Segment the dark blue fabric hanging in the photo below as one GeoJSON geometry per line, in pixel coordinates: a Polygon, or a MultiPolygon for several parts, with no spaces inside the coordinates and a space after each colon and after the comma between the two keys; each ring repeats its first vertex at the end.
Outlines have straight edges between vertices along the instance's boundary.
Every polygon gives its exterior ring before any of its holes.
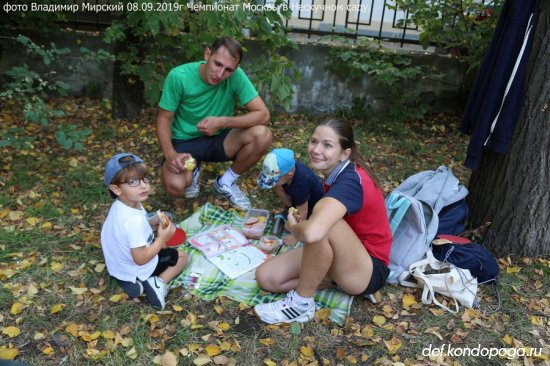
{"type": "Polygon", "coordinates": [[[466,158],[464,165],[472,170],[476,169],[481,159],[484,147],[499,153],[505,153],[512,138],[515,125],[520,113],[523,101],[523,91],[528,57],[530,52],[536,18],[537,0],[507,0],[503,7],[492,39],[488,47],[471,91],[461,120],[460,131],[471,135],[466,158]]]}

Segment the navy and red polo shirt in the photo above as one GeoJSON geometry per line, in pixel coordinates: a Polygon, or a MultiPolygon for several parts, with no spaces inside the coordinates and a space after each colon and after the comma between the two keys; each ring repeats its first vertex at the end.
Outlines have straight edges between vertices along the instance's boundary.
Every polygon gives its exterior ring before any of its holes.
{"type": "Polygon", "coordinates": [[[342,203],[347,208],[347,213],[344,219],[356,234],[370,255],[389,265],[389,259],[392,240],[392,236],[382,191],[378,187],[365,170],[359,165],[347,160],[336,167],[324,183],[325,197],[331,197],[342,203]]]}

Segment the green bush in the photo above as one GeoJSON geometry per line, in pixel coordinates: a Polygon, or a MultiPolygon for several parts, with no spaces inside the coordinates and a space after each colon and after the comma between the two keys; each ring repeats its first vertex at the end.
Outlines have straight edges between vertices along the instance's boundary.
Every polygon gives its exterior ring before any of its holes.
{"type": "MultiPolygon", "coordinates": [[[[65,115],[63,110],[51,108],[46,99],[52,96],[67,96],[70,87],[58,77],[55,66],[60,64],[62,57],[72,53],[68,48],[58,48],[55,43],[51,42],[48,48],[36,44],[28,37],[21,35],[14,38],[15,42],[21,45],[28,56],[39,61],[38,67],[34,68],[29,67],[26,63],[11,68],[3,74],[7,80],[0,95],[0,100],[14,102],[22,108],[24,118],[26,122],[47,126],[57,118],[65,115]]],[[[66,149],[82,150],[82,143],[91,132],[89,129],[77,129],[75,125],[57,123],[55,135],[57,142],[66,149]]],[[[11,146],[17,149],[31,148],[34,137],[25,136],[23,129],[12,129],[6,131],[0,139],[0,146],[11,146]]],[[[76,72],[83,62],[88,61],[101,62],[112,57],[108,53],[102,50],[93,52],[81,46],[77,61],[68,68],[76,72]]]]}
{"type": "Polygon", "coordinates": [[[340,37],[330,37],[338,45],[331,46],[329,51],[332,62],[329,67],[339,76],[359,79],[369,76],[375,85],[383,89],[387,96],[385,106],[382,110],[373,106],[364,98],[354,98],[352,107],[348,110],[340,110],[338,114],[367,123],[367,116],[371,116],[373,121],[371,125],[374,129],[378,125],[377,120],[381,119],[387,122],[398,123],[408,119],[423,116],[427,110],[427,106],[420,100],[417,89],[406,87],[407,82],[417,80],[426,72],[425,67],[414,65],[412,57],[401,50],[392,50],[382,46],[379,42],[364,38],[353,41],[340,37]]]}
{"type": "MultiPolygon", "coordinates": [[[[427,1],[411,0],[396,0],[395,6],[387,6],[392,9],[409,9],[409,18],[407,26],[416,25],[420,28],[420,43],[426,48],[430,45],[435,45],[446,49],[462,59],[467,67],[467,73],[474,71],[480,64],[487,46],[495,29],[499,14],[504,0],[483,1],[471,0],[456,1],[452,0],[427,1]]],[[[404,23],[402,19],[397,25],[403,27],[404,23]]]]}

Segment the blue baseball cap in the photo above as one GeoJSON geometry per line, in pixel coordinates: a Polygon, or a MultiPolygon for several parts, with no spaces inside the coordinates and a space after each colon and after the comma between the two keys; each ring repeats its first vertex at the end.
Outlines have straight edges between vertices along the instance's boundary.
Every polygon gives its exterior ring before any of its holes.
{"type": "Polygon", "coordinates": [[[119,153],[111,158],[107,163],[105,168],[104,177],[104,183],[108,188],[114,177],[118,172],[127,167],[131,165],[139,163],[143,163],[142,159],[135,155],[130,153],[119,153]]]}
{"type": "Polygon", "coordinates": [[[289,149],[282,148],[278,149],[275,149],[268,153],[264,159],[262,171],[257,180],[257,184],[264,189],[269,189],[276,185],[281,176],[285,175],[292,170],[295,166],[294,152],[289,149]]]}

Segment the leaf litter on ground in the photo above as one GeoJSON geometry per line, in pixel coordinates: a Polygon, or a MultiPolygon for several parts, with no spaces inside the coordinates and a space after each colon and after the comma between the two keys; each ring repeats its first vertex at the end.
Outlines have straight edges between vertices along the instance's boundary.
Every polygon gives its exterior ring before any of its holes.
{"type": "MultiPolygon", "coordinates": [[[[159,312],[138,300],[130,300],[109,277],[105,269],[99,241],[101,225],[111,202],[101,179],[105,162],[117,152],[130,151],[141,156],[149,166],[155,192],[145,205],[147,210],[166,209],[182,220],[207,201],[230,210],[229,204],[215,195],[210,186],[217,174],[228,166],[222,163],[206,164],[201,181],[201,195],[195,200],[169,198],[159,186],[158,168],[162,160],[155,133],[155,109],[146,109],[136,121],[112,119],[108,104],[86,99],[67,99],[51,101],[67,112],[54,123],[72,123],[92,130],[81,152],[67,151],[56,145],[52,126],[40,126],[24,123],[19,109],[9,103],[0,107],[0,133],[16,126],[37,137],[30,150],[16,151],[9,147],[0,148],[2,163],[0,167],[0,219],[2,226],[0,241],[0,298],[4,305],[0,311],[0,358],[21,360],[31,365],[58,365],[62,363],[84,365],[122,364],[127,365],[155,364],[160,365],[352,365],[379,364],[383,365],[444,364],[453,365],[518,364],[543,364],[549,362],[550,316],[550,295],[547,284],[550,276],[550,260],[543,258],[499,257],[501,272],[498,286],[502,304],[498,312],[463,309],[455,316],[435,307],[422,305],[419,290],[387,285],[382,291],[382,303],[374,305],[358,296],[343,327],[331,323],[326,309],[318,309],[315,320],[306,324],[266,326],[254,317],[250,307],[224,298],[206,302],[178,289],[170,291],[166,311],[159,312]],[[510,359],[501,356],[491,359],[425,355],[425,347],[439,348],[445,344],[455,347],[537,348],[543,351],[541,356],[510,359]]],[[[399,125],[369,127],[369,122],[354,121],[358,145],[388,193],[410,174],[442,165],[448,165],[465,185],[470,174],[462,165],[468,138],[457,132],[459,117],[456,113],[440,113],[399,125]]],[[[298,159],[308,163],[306,146],[318,117],[299,115],[277,115],[272,118],[273,146],[293,148],[298,159]]],[[[258,189],[255,181],[261,169],[259,163],[239,181],[256,206],[274,211],[280,209],[275,195],[258,189]]],[[[497,300],[490,287],[480,286],[479,297],[487,309],[497,300]]]]}

